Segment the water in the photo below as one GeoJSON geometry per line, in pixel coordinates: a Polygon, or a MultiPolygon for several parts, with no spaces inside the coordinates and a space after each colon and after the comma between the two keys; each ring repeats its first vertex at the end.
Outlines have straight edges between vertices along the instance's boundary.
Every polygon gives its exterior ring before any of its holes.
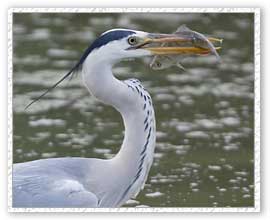
{"type": "Polygon", "coordinates": [[[184,23],[194,30],[224,39],[223,48],[219,53],[222,60],[222,64],[216,64],[215,57],[186,58],[182,63],[188,71],[184,72],[176,67],[160,71],[150,70],[149,59],[139,59],[127,62],[122,62],[113,69],[119,79],[136,78],[141,80],[153,98],[157,121],[157,143],[154,162],[145,188],[135,200],[131,200],[124,206],[153,207],[245,207],[254,205],[254,135],[254,109],[253,105],[254,99],[253,18],[253,14],[189,14],[148,14],[70,14],[66,13],[56,14],[14,14],[14,73],[13,77],[14,105],[14,162],[21,162],[44,158],[69,156],[111,158],[119,150],[123,137],[123,125],[119,113],[111,107],[106,106],[89,96],[81,81],[81,75],[63,83],[43,99],[25,111],[24,107],[29,103],[30,99],[39,95],[70,69],[87,46],[102,32],[115,27],[131,28],[153,32],[171,33],[180,25],[184,23]]]}

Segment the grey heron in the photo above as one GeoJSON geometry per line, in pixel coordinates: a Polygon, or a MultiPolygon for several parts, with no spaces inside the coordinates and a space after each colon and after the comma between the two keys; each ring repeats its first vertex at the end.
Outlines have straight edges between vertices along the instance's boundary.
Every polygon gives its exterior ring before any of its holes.
{"type": "Polygon", "coordinates": [[[81,67],[84,84],[91,94],[104,103],[112,106],[121,114],[125,127],[124,140],[118,153],[111,159],[81,158],[72,157],[43,159],[28,162],[13,164],[13,207],[40,207],[44,208],[75,207],[119,207],[132,197],[135,197],[144,186],[153,160],[156,137],[155,113],[150,95],[136,78],[123,81],[117,79],[112,72],[113,65],[124,59],[155,55],[194,54],[207,53],[206,49],[194,47],[161,47],[160,44],[167,42],[190,42],[189,37],[170,34],[158,34],[126,29],[113,29],[102,34],[89,46],[75,65],[65,76],[38,98],[40,98],[81,67]]]}

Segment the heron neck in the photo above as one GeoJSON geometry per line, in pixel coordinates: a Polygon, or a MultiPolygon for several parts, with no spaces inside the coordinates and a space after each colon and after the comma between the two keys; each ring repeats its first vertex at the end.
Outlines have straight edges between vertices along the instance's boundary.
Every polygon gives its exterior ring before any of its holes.
{"type": "Polygon", "coordinates": [[[111,198],[116,198],[113,202],[114,206],[120,206],[129,198],[137,194],[144,185],[153,160],[155,141],[155,121],[154,112],[151,99],[149,95],[143,88],[139,82],[135,80],[121,81],[115,78],[111,70],[113,65],[105,62],[100,63],[96,62],[92,63],[88,59],[86,63],[83,67],[83,76],[86,86],[92,95],[104,103],[112,106],[119,111],[123,119],[125,130],[124,139],[120,149],[114,158],[105,161],[103,169],[105,169],[112,174],[111,181],[107,183],[108,176],[99,176],[102,180],[103,185],[109,184],[110,192],[104,196],[103,192],[100,192],[102,199],[100,206],[107,207],[111,198]]]}
{"type": "MultiPolygon", "coordinates": [[[[83,66],[83,76],[86,86],[92,95],[104,103],[113,106],[118,111],[119,111],[123,119],[125,130],[124,139],[120,150],[115,157],[113,161],[119,161],[120,166],[129,167],[133,169],[137,164],[149,135],[150,122],[152,116],[154,119],[154,112],[151,105],[149,107],[149,100],[145,101],[143,97],[137,93],[137,90],[129,88],[127,84],[115,78],[112,72],[113,63],[104,63],[100,64],[97,62],[91,63],[90,61],[83,66]],[[149,125],[146,129],[146,117],[150,118],[147,122],[149,125]],[[147,107],[143,106],[147,103],[147,107]]],[[[152,133],[154,133],[154,128],[152,128],[152,133]]],[[[152,120],[153,126],[154,127],[154,120],[152,120]]],[[[143,89],[142,91],[146,93],[143,89]]]]}
{"type": "Polygon", "coordinates": [[[121,88],[122,90],[121,82],[113,76],[111,69],[112,69],[112,64],[108,63],[100,63],[102,64],[96,63],[93,64],[90,62],[83,65],[83,70],[82,68],[83,76],[83,80],[85,85],[91,94],[99,100],[105,104],[110,105],[114,107],[119,111],[121,112],[121,88]]]}

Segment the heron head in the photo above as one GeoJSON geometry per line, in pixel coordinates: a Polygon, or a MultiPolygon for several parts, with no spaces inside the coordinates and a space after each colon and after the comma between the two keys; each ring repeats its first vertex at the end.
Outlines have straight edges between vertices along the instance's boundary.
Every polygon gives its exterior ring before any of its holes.
{"type": "Polygon", "coordinates": [[[144,56],[151,55],[149,51],[142,50],[136,49],[138,50],[130,50],[134,45],[141,43],[143,39],[147,36],[147,32],[138,31],[127,29],[112,29],[101,34],[90,46],[87,51],[85,51],[86,55],[85,60],[90,54],[90,58],[91,57],[95,56],[103,60],[108,62],[113,61],[117,61],[126,58],[139,57],[144,56]]]}
{"type": "Polygon", "coordinates": [[[202,54],[209,53],[209,50],[197,47],[190,46],[194,40],[194,36],[183,35],[179,34],[169,34],[149,33],[141,31],[137,31],[128,29],[112,29],[101,34],[89,47],[81,58],[80,62],[83,63],[90,55],[103,60],[107,62],[116,62],[122,59],[127,58],[132,58],[145,56],[158,55],[198,54],[202,54]],[[164,43],[177,43],[179,46],[164,47],[164,43]]]}

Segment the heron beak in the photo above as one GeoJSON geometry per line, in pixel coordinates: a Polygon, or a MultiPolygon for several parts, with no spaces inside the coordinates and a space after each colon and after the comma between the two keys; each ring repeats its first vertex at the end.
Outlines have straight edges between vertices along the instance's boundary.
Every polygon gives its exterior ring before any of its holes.
{"type": "MultiPolygon", "coordinates": [[[[154,55],[176,55],[181,54],[200,55],[207,54],[211,53],[211,50],[207,48],[197,46],[193,46],[194,40],[194,36],[190,37],[191,36],[186,36],[184,35],[182,36],[178,34],[149,34],[148,36],[144,38],[143,42],[136,46],[136,49],[145,49],[149,51],[154,55]],[[166,46],[170,44],[171,43],[176,46],[166,46]]],[[[208,37],[210,38],[206,38],[212,43],[217,43],[221,44],[222,43],[222,39],[215,38],[211,37],[208,37]]],[[[215,51],[221,49],[221,47],[215,47],[215,51]]]]}

